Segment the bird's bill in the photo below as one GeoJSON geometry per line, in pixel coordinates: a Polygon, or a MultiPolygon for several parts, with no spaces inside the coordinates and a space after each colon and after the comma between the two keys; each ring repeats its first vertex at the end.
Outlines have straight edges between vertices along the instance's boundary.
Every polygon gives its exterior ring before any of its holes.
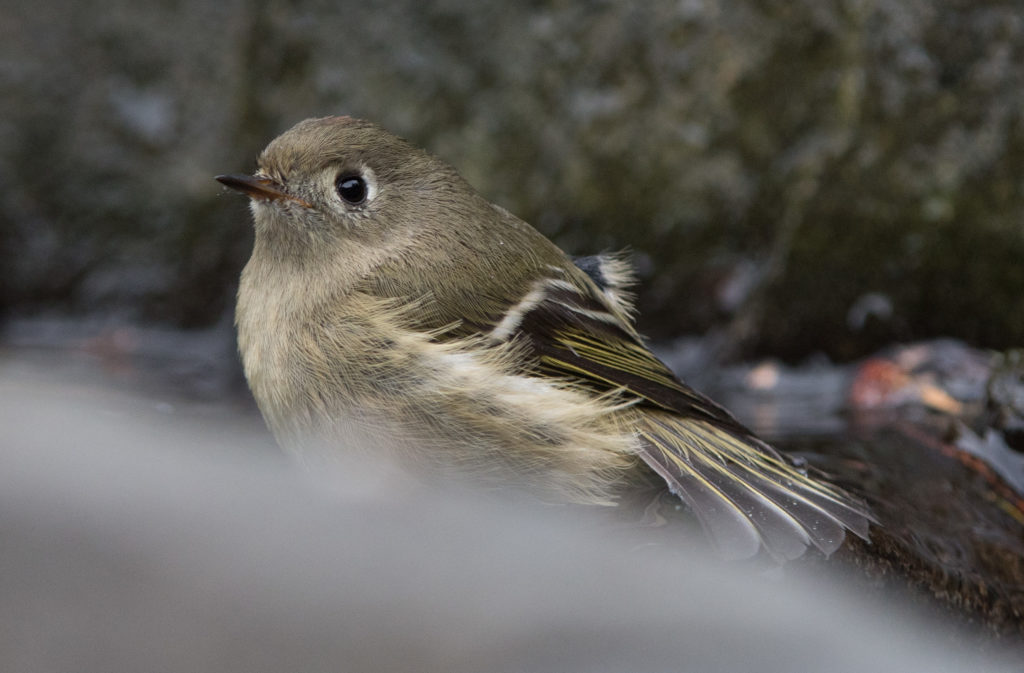
{"type": "Polygon", "coordinates": [[[289,200],[300,204],[305,207],[313,207],[307,201],[292,195],[283,190],[279,184],[270,178],[243,174],[216,175],[215,179],[230,188],[245,194],[254,199],[265,201],[289,200]]]}

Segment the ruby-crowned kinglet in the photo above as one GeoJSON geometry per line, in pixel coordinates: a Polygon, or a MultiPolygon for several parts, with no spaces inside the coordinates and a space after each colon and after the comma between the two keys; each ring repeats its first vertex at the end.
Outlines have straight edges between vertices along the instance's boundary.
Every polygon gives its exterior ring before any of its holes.
{"type": "Polygon", "coordinates": [[[447,164],[370,123],[346,117],[305,120],[273,141],[262,153],[256,175],[219,175],[218,181],[249,196],[255,221],[255,249],[241,276],[236,319],[245,374],[266,421],[282,444],[300,450],[338,450],[382,438],[411,460],[526,485],[545,497],[572,502],[611,504],[622,491],[656,474],[690,507],[723,555],[746,558],[764,550],[779,560],[797,557],[812,545],[828,555],[840,546],[847,529],[865,538],[871,516],[864,505],[759,440],[727,411],[687,386],[647,349],[634,327],[629,266],[616,257],[595,257],[575,262],[531,226],[484,199],[447,164]]]}

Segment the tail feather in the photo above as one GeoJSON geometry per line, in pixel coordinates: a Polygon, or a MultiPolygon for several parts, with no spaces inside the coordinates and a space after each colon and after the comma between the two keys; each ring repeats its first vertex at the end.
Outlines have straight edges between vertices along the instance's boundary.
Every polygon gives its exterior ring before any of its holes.
{"type": "MultiPolygon", "coordinates": [[[[813,545],[825,554],[831,554],[840,546],[845,536],[845,513],[837,509],[836,504],[799,484],[789,481],[777,483],[757,473],[747,464],[735,464],[718,468],[726,479],[732,478],[736,488],[746,489],[758,494],[788,516],[781,523],[789,524],[794,521],[803,534],[803,546],[813,545]]],[[[767,546],[779,533],[779,522],[770,518],[759,528],[767,546]]],[[[752,508],[746,510],[747,515],[758,520],[758,509],[752,508]]],[[[848,525],[852,528],[856,522],[851,520],[848,525]]],[[[798,556],[803,552],[802,548],[794,554],[798,556]]]]}
{"type": "Polygon", "coordinates": [[[772,556],[784,560],[798,557],[812,545],[827,555],[839,548],[848,530],[866,539],[870,516],[866,507],[840,491],[803,473],[754,437],[739,437],[706,421],[647,413],[641,424],[641,458],[665,480],[673,491],[688,504],[721,553],[728,558],[753,557],[762,547],[772,556]]]}

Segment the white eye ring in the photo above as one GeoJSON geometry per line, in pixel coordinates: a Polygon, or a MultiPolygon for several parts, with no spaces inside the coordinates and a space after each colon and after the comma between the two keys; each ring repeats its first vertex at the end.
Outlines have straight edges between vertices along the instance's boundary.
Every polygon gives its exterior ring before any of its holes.
{"type": "Polygon", "coordinates": [[[335,191],[341,200],[348,206],[363,206],[376,196],[376,180],[372,170],[364,166],[358,171],[343,171],[338,174],[334,182],[335,191]]]}

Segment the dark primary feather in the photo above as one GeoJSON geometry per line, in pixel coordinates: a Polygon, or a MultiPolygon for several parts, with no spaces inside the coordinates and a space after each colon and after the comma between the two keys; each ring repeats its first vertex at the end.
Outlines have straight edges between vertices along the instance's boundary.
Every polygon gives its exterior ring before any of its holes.
{"type": "Polygon", "coordinates": [[[599,289],[604,290],[614,285],[613,281],[608,276],[604,271],[602,263],[603,259],[601,255],[592,255],[588,256],[573,257],[572,261],[578,268],[588,275],[599,289]]]}
{"type": "Polygon", "coordinates": [[[630,323],[615,315],[601,299],[605,279],[595,258],[585,258],[581,267],[593,284],[581,279],[552,278],[543,285],[542,299],[530,302],[511,336],[527,344],[536,361],[535,374],[571,379],[598,392],[618,390],[636,397],[637,429],[642,443],[640,457],[688,504],[724,554],[733,558],[755,555],[762,546],[774,557],[788,559],[801,555],[809,545],[831,554],[839,546],[847,529],[866,538],[870,517],[865,507],[843,493],[797,468],[791,461],[754,436],[726,410],[683,383],[648,350],[630,323]]]}

